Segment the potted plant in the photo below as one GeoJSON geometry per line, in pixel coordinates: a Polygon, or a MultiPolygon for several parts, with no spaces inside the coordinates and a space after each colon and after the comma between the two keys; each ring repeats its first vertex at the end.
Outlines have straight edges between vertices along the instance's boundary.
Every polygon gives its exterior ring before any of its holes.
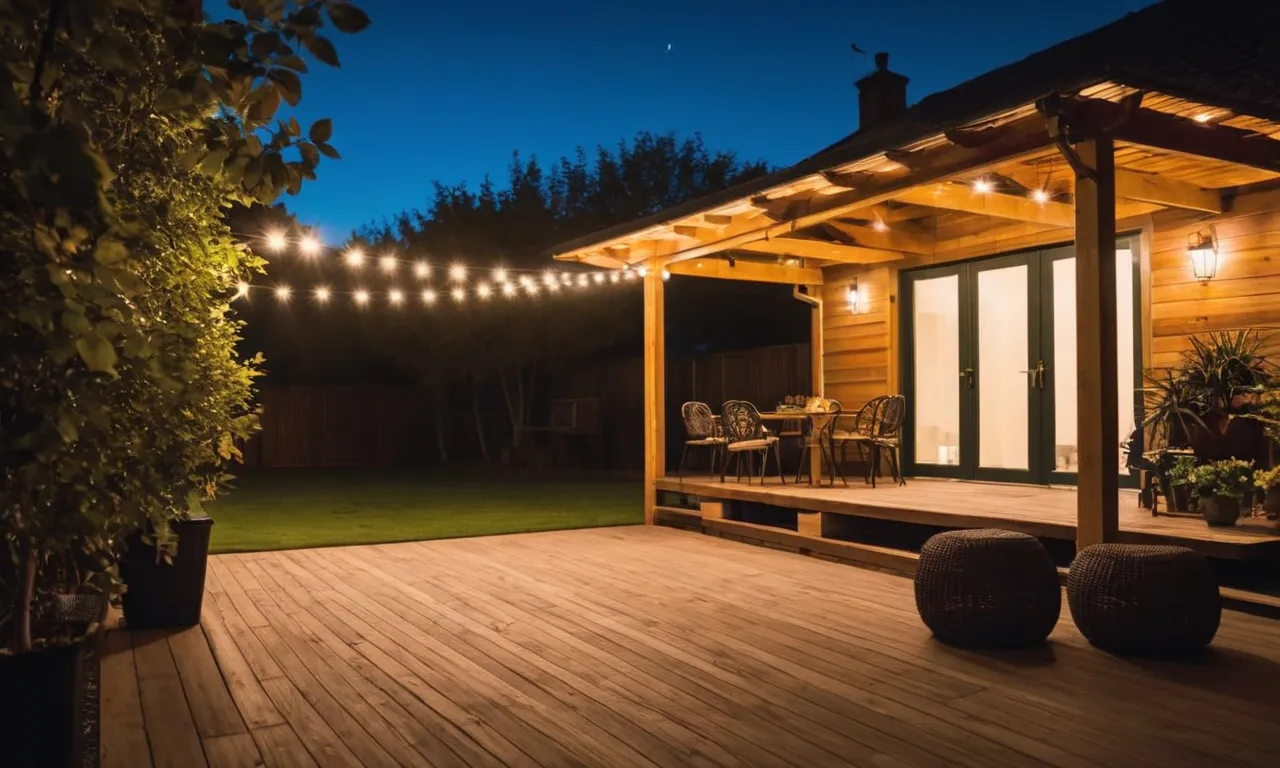
{"type": "Polygon", "coordinates": [[[190,500],[190,509],[197,513],[193,516],[190,512],[174,516],[159,534],[155,529],[135,531],[127,540],[126,549],[119,560],[120,574],[127,589],[122,596],[122,608],[127,626],[132,629],[174,628],[194,626],[200,622],[209,545],[213,520],[201,512],[198,496],[190,500]]]}
{"type": "Polygon", "coordinates": [[[1193,455],[1181,454],[1165,454],[1173,458],[1164,477],[1167,481],[1166,496],[1171,510],[1175,512],[1187,512],[1192,510],[1191,496],[1193,491],[1191,481],[1191,474],[1197,466],[1197,461],[1193,455]]]}
{"type": "Polygon", "coordinates": [[[1215,526],[1227,526],[1234,525],[1240,514],[1241,499],[1252,492],[1254,485],[1252,463],[1232,458],[1198,466],[1191,471],[1189,479],[1197,494],[1201,513],[1208,525],[1215,526]]]}
{"type": "Polygon", "coordinates": [[[1254,481],[1257,488],[1265,494],[1263,507],[1267,517],[1273,519],[1280,517],[1280,465],[1267,470],[1258,470],[1254,476],[1254,481]]]}
{"type": "Polygon", "coordinates": [[[1262,351],[1265,341],[1257,331],[1216,332],[1189,338],[1190,348],[1182,356],[1177,375],[1182,385],[1191,391],[1202,409],[1200,417],[1189,431],[1188,439],[1198,456],[1212,460],[1243,456],[1256,461],[1265,461],[1265,445],[1260,424],[1252,416],[1257,411],[1263,395],[1274,387],[1276,376],[1275,368],[1262,351]]]}

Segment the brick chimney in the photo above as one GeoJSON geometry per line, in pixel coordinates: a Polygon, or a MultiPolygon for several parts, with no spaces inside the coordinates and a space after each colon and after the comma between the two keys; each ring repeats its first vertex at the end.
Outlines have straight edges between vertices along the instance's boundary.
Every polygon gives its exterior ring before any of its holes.
{"type": "Polygon", "coordinates": [[[876,70],[855,82],[859,92],[859,131],[864,131],[882,122],[894,119],[905,112],[907,105],[906,90],[909,79],[888,69],[888,52],[877,52],[875,56],[876,70]]]}

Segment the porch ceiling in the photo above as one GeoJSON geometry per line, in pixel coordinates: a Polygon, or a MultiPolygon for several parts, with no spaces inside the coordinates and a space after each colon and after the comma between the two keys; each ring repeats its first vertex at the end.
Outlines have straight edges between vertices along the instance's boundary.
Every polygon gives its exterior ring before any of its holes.
{"type": "MultiPolygon", "coordinates": [[[[784,282],[787,268],[877,263],[961,251],[977,240],[1061,230],[1065,241],[1072,238],[1075,175],[1050,138],[1045,119],[1031,103],[893,149],[889,149],[660,223],[557,254],[556,258],[613,268],[646,263],[656,268],[698,259],[704,266],[674,272],[784,282]],[[729,254],[756,262],[750,275],[726,268],[729,254]],[[706,266],[712,259],[723,262],[713,271],[706,266]]],[[[1123,220],[1169,207],[1210,213],[1222,211],[1222,190],[1280,178],[1280,123],[1158,93],[1142,92],[1118,83],[1106,82],[1084,89],[1064,102],[1067,119],[1083,131],[1116,135],[1117,220],[1123,220]]]]}

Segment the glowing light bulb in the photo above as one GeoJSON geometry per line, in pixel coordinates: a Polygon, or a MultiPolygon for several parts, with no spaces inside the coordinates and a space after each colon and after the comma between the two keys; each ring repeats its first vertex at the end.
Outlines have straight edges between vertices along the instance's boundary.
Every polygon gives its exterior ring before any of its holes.
{"type": "Polygon", "coordinates": [[[507,282],[508,276],[507,270],[503,267],[498,267],[493,270],[493,280],[499,284],[507,282]]]}
{"type": "Polygon", "coordinates": [[[550,286],[556,283],[556,279],[554,271],[548,269],[548,270],[544,272],[543,279],[544,284],[550,286]]]}
{"type": "Polygon", "coordinates": [[[635,281],[637,274],[634,270],[626,269],[623,274],[624,279],[630,281],[635,281]]]}
{"type": "Polygon", "coordinates": [[[555,281],[547,283],[547,291],[554,293],[560,291],[560,283],[555,281]]]}
{"type": "Polygon", "coordinates": [[[414,263],[414,272],[415,276],[421,279],[429,276],[430,272],[430,265],[424,261],[420,260],[414,263]]]}
{"type": "Polygon", "coordinates": [[[237,291],[234,298],[239,299],[248,295],[250,287],[248,283],[244,281],[239,281],[237,284],[237,291]]]}
{"type": "Polygon", "coordinates": [[[1213,118],[1213,114],[1207,112],[1195,115],[1193,119],[1198,123],[1202,124],[1206,124],[1213,118]]]}
{"type": "Polygon", "coordinates": [[[567,272],[562,272],[561,275],[561,282],[566,285],[570,285],[573,280],[573,276],[567,272]]]}
{"type": "Polygon", "coordinates": [[[404,300],[404,295],[402,291],[398,289],[391,289],[388,293],[388,299],[391,304],[395,306],[398,306],[402,304],[404,300]]]}
{"type": "Polygon", "coordinates": [[[1032,191],[1031,198],[1037,203],[1042,205],[1046,203],[1050,200],[1050,195],[1046,189],[1039,188],[1032,191]]]}
{"type": "Polygon", "coordinates": [[[621,278],[618,272],[614,271],[609,274],[609,281],[615,284],[619,282],[621,278]]]}
{"type": "Polygon", "coordinates": [[[502,289],[503,295],[509,298],[514,297],[517,293],[517,289],[514,283],[508,282],[504,282],[502,285],[502,289]]]}
{"type": "Polygon", "coordinates": [[[344,259],[348,266],[355,268],[361,267],[364,263],[365,257],[364,251],[358,248],[353,248],[345,252],[344,259]]]}
{"type": "Polygon", "coordinates": [[[395,256],[390,254],[386,254],[379,258],[379,265],[383,272],[390,273],[395,271],[397,264],[395,256]]]}
{"type": "Polygon", "coordinates": [[[534,282],[530,281],[524,285],[526,292],[530,295],[537,295],[539,291],[539,286],[534,282]]]}
{"type": "Polygon", "coordinates": [[[291,298],[292,292],[290,287],[282,284],[277,286],[274,291],[276,298],[282,302],[288,302],[291,298]]]}
{"type": "Polygon", "coordinates": [[[876,220],[872,222],[871,227],[874,231],[879,232],[886,232],[889,228],[887,224],[882,220],[877,218],[876,220]]]}
{"type": "Polygon", "coordinates": [[[993,189],[993,185],[991,181],[985,178],[981,178],[974,181],[972,187],[974,192],[981,194],[985,194],[990,193],[993,189]]]}
{"type": "Polygon", "coordinates": [[[435,303],[437,299],[437,295],[435,291],[431,289],[424,289],[421,293],[421,299],[424,304],[431,305],[435,303]]]}
{"type": "Polygon", "coordinates": [[[364,289],[357,289],[354,294],[354,299],[357,304],[362,306],[368,304],[370,300],[370,292],[364,289]]]}
{"type": "Polygon", "coordinates": [[[670,271],[666,269],[663,269],[660,275],[661,279],[665,281],[670,279],[671,275],[670,271]]]}
{"type": "Polygon", "coordinates": [[[324,286],[320,286],[315,289],[314,293],[314,297],[316,301],[323,304],[329,301],[331,294],[330,289],[324,286]]]}
{"type": "Polygon", "coordinates": [[[272,251],[279,252],[285,249],[287,245],[287,238],[283,232],[278,230],[269,232],[266,236],[266,241],[267,245],[272,251]]]}
{"type": "Polygon", "coordinates": [[[647,276],[648,269],[646,265],[641,265],[636,269],[636,273],[641,277],[647,276]]]}
{"type": "Polygon", "coordinates": [[[601,284],[605,281],[606,277],[605,272],[595,272],[592,277],[596,284],[601,284]]]}
{"type": "Polygon", "coordinates": [[[491,297],[492,293],[492,287],[487,283],[481,283],[476,288],[477,296],[482,299],[487,299],[491,297]]]}
{"type": "Polygon", "coordinates": [[[462,282],[466,280],[467,274],[467,269],[465,265],[461,263],[456,262],[449,267],[449,278],[454,282],[462,282]]]}
{"type": "Polygon", "coordinates": [[[577,285],[580,287],[586,287],[589,283],[589,277],[587,273],[580,273],[577,280],[577,285]]]}
{"type": "Polygon", "coordinates": [[[319,254],[321,250],[321,244],[315,236],[309,234],[302,237],[299,241],[299,250],[304,256],[313,257],[319,254]]]}
{"type": "Polygon", "coordinates": [[[466,295],[465,290],[460,287],[456,287],[451,290],[451,296],[456,303],[461,303],[465,301],[466,295]]]}

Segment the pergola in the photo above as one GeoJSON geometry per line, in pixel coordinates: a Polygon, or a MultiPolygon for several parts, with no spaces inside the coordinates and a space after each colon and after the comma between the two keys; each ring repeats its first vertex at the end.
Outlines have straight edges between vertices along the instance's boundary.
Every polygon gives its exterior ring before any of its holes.
{"type": "Polygon", "coordinates": [[[1154,241],[1191,223],[1280,207],[1274,181],[1280,177],[1280,51],[1266,38],[1280,20],[1280,8],[1232,0],[1210,3],[1168,1],[939,94],[856,133],[792,167],[693,203],[561,246],[554,257],[606,268],[642,270],[645,301],[646,520],[652,521],[657,479],[664,475],[664,274],[791,284],[813,304],[812,347],[815,390],[837,388],[856,401],[862,382],[893,388],[899,340],[891,309],[899,270],[1053,243],[1075,240],[1079,451],[1077,544],[1081,546],[1116,538],[1118,450],[1116,360],[1115,239],[1117,232],[1140,231],[1144,245],[1143,336],[1149,341],[1144,366],[1158,365],[1176,351],[1152,325],[1217,312],[1218,299],[1232,304],[1217,324],[1212,317],[1194,327],[1210,329],[1280,319],[1280,291],[1239,304],[1228,291],[1192,293],[1160,305],[1160,317],[1152,319],[1151,253],[1154,241]],[[844,295],[857,278],[859,311],[884,325],[849,331],[844,295]],[[1210,7],[1219,23],[1206,25],[1202,14],[1210,7]],[[1214,300],[1197,309],[1196,296],[1214,300]]]}

